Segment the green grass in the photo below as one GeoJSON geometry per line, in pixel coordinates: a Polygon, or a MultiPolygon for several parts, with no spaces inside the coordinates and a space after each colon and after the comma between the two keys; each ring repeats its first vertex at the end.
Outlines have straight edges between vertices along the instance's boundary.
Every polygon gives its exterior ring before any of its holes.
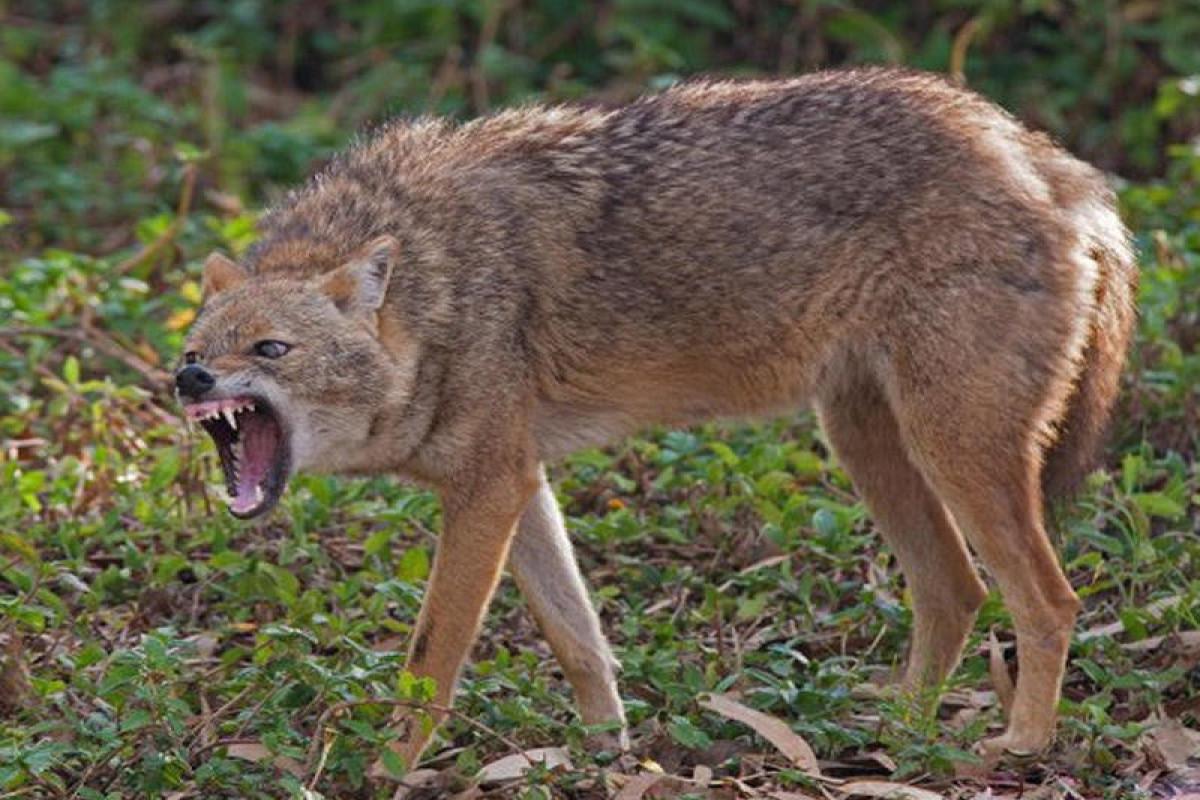
{"type": "MultiPolygon", "coordinates": [[[[301,25],[298,62],[313,48],[340,71],[314,90],[293,74],[275,76],[279,4],[238,4],[239,12],[180,23],[157,37],[104,3],[86,19],[47,12],[3,26],[0,78],[0,797],[391,797],[395,782],[364,777],[386,742],[386,721],[395,704],[426,699],[430,689],[399,672],[441,522],[434,497],[388,480],[297,479],[278,510],[263,522],[237,523],[207,491],[217,468],[207,438],[184,427],[164,381],[198,300],[199,263],[214,246],[238,254],[253,240],[254,209],[346,140],[356,124],[391,110],[479,111],[470,73],[435,81],[450,41],[475,41],[487,16],[478,7],[393,14],[368,2],[353,23],[371,31],[376,61],[354,62],[351,44],[301,25]]],[[[996,594],[990,596],[941,711],[870,691],[902,664],[911,618],[903,581],[810,418],[663,432],[572,457],[552,471],[582,563],[623,670],[620,684],[634,730],[634,756],[588,752],[568,689],[510,582],[501,585],[451,719],[431,752],[442,794],[470,786],[479,768],[516,748],[568,747],[573,770],[537,770],[491,794],[600,798],[654,761],[666,774],[690,778],[697,766],[711,768],[726,797],[746,787],[819,793],[819,787],[746,728],[700,708],[704,692],[734,692],[805,737],[835,777],[875,776],[964,794],[969,786],[951,774],[970,746],[1003,722],[990,690],[988,632],[994,630],[1011,660],[1011,623],[996,594]]],[[[1055,519],[1063,562],[1085,605],[1072,649],[1056,746],[1024,771],[994,775],[998,792],[1016,793],[1020,780],[1098,798],[1148,798],[1200,779],[1182,763],[1167,763],[1150,729],[1161,718],[1200,729],[1200,467],[1200,156],[1192,145],[1161,149],[1159,134],[1188,129],[1193,111],[1171,29],[1154,41],[1155,84],[1126,105],[1123,127],[1097,123],[1076,138],[1099,153],[1133,152],[1127,166],[1150,177],[1122,185],[1122,203],[1141,250],[1140,327],[1104,467],[1055,519]]],[[[734,66],[723,37],[739,25],[722,3],[691,3],[692,28],[619,10],[608,41],[570,40],[536,59],[537,43],[573,18],[548,1],[509,19],[480,68],[494,105],[537,93],[558,97],[665,82],[675,71],[734,66]],[[555,84],[553,63],[570,66],[555,84]]],[[[1083,22],[1029,57],[1043,59],[1023,73],[999,44],[989,44],[969,73],[1019,107],[1013,86],[1070,101],[1091,77],[1075,39],[1093,35],[1083,22]]],[[[914,63],[943,68],[947,31],[965,19],[947,12],[924,38],[912,38],[912,21],[899,10],[826,19],[829,52],[866,60],[888,30],[914,63]]],[[[988,30],[1017,47],[1026,44],[999,15],[988,30]]],[[[743,70],[768,68],[746,55],[743,70]]]]}

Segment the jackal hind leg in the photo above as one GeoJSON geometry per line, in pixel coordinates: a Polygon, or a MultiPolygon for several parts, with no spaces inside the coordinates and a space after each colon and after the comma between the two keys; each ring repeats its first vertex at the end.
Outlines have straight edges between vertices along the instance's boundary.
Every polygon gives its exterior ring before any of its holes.
{"type": "MultiPolygon", "coordinates": [[[[941,397],[928,397],[906,404],[901,420],[902,429],[927,479],[998,586],[1013,620],[1017,642],[1018,675],[1007,730],[1000,736],[982,743],[981,750],[989,761],[1007,753],[1026,755],[1042,750],[1052,739],[1071,632],[1081,605],[1060,566],[1044,527],[1040,477],[1040,461],[1034,441],[1032,411],[1022,420],[1018,397],[1006,398],[1005,405],[968,401],[969,392],[956,393],[948,386],[941,397]]],[[[1005,386],[998,378],[993,385],[1005,386]]]]}
{"type": "Polygon", "coordinates": [[[897,560],[912,597],[913,628],[902,688],[915,692],[940,685],[956,667],[986,590],[970,560],[965,544],[948,513],[909,458],[896,421],[880,387],[870,375],[860,374],[850,377],[818,402],[818,412],[822,427],[838,459],[851,478],[868,511],[897,560]]]}

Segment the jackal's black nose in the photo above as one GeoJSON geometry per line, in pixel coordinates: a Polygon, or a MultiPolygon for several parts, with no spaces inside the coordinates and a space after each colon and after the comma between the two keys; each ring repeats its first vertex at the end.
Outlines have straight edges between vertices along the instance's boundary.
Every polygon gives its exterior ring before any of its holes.
{"type": "Polygon", "coordinates": [[[176,373],[175,381],[177,390],[180,395],[198,399],[207,392],[212,389],[216,381],[210,373],[198,364],[191,364],[185,366],[176,373]]]}

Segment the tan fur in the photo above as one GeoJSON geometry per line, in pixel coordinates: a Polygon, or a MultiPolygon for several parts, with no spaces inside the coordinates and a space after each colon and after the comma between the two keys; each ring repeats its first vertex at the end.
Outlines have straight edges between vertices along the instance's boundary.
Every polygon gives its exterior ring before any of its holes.
{"type": "MultiPolygon", "coordinates": [[[[913,590],[915,629],[908,684],[939,683],[954,667],[985,592],[965,549],[970,545],[999,586],[1016,625],[1020,671],[1009,728],[985,750],[1037,750],[1050,740],[1070,632],[1079,604],[1059,567],[1042,521],[1042,460],[1078,472],[1103,428],[1130,335],[1134,268],[1125,233],[1101,176],[985,101],[932,75],[867,68],[771,82],[691,83],[614,110],[527,107],[456,127],[433,119],[392,124],[346,154],[267,215],[239,283],[223,260],[209,262],[211,293],[188,344],[218,377],[217,392],[261,391],[286,418],[295,468],[360,474],[397,473],[434,486],[443,500],[446,524],[410,655],[410,669],[438,680],[438,699],[446,704],[506,558],[578,694],[585,721],[622,720],[611,656],[589,604],[541,466],[580,446],[610,441],[648,425],[780,413],[815,403],[830,440],[892,548],[913,590]],[[265,365],[243,353],[262,336],[294,344],[287,356],[265,365]]],[[[399,750],[412,763],[426,740],[413,732],[399,750]]]]}
{"type": "Polygon", "coordinates": [[[214,252],[205,261],[202,283],[202,294],[205,299],[224,290],[232,288],[247,278],[246,272],[234,262],[222,254],[214,252]]]}

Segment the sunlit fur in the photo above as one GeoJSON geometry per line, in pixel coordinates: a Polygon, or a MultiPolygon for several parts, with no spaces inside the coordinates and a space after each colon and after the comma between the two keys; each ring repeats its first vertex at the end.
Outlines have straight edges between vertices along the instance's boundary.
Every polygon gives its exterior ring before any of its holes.
{"type": "MultiPolygon", "coordinates": [[[[1136,266],[1103,176],[984,100],[938,77],[898,70],[862,69],[780,81],[694,82],[617,109],[529,106],[458,126],[428,119],[392,123],[364,140],[265,215],[259,240],[238,267],[216,256],[206,271],[210,298],[189,340],[228,391],[260,391],[283,411],[301,469],[400,474],[432,484],[442,496],[444,528],[426,600],[410,646],[409,668],[438,681],[437,701],[447,704],[511,545],[513,570],[576,691],[585,721],[623,720],[613,662],[579,576],[541,464],[580,446],[603,443],[647,426],[782,413],[815,405],[832,446],[893,550],[913,593],[914,635],[906,686],[938,685],[954,667],[985,592],[967,546],[997,582],[1016,627],[1020,672],[1007,731],[984,745],[985,755],[1039,749],[1051,738],[1070,633],[1079,605],[1043,528],[1043,487],[1065,491],[1087,470],[1101,440],[1132,329],[1136,266]],[[258,363],[247,351],[261,337],[290,342],[295,348],[278,362],[258,363]]],[[[397,750],[413,761],[428,739],[417,725],[397,750]]]]}
{"type": "Polygon", "coordinates": [[[276,277],[270,280],[245,280],[210,298],[188,335],[187,350],[197,353],[202,363],[218,380],[210,397],[253,395],[264,397],[279,416],[288,436],[293,468],[325,472],[358,472],[378,469],[379,459],[373,452],[373,426],[386,410],[404,406],[412,381],[411,370],[405,371],[402,351],[387,352],[370,315],[347,314],[338,308],[322,282],[276,277]],[[291,349],[280,358],[269,359],[256,355],[253,345],[266,339],[290,343],[291,349]]]}

